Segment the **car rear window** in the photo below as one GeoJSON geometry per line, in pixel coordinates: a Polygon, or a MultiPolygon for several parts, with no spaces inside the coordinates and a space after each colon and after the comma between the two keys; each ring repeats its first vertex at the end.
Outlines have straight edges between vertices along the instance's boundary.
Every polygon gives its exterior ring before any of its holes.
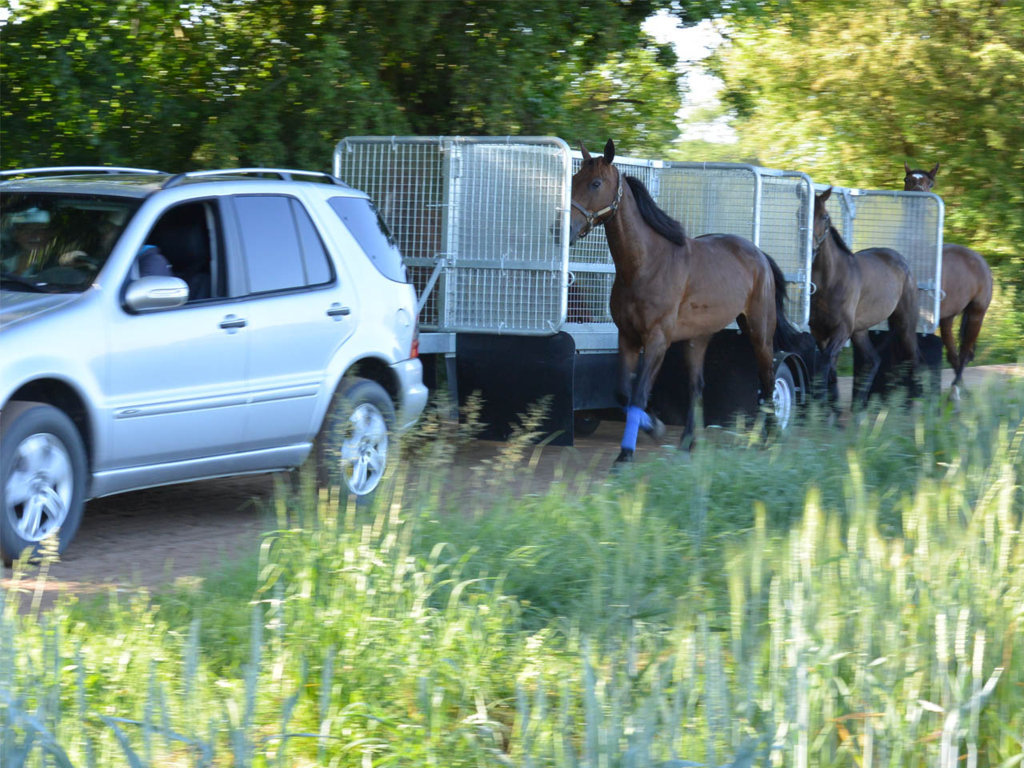
{"type": "Polygon", "coordinates": [[[365,198],[335,197],[328,200],[331,206],[377,269],[384,276],[396,282],[407,282],[406,272],[401,254],[387,226],[371,201],[365,198]]]}

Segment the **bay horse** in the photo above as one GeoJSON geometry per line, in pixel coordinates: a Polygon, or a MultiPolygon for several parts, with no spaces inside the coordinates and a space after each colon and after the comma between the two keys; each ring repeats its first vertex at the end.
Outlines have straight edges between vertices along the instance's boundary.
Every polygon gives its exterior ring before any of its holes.
{"type": "Polygon", "coordinates": [[[732,234],[711,234],[689,238],[680,223],[659,208],[642,182],[614,167],[615,145],[609,138],[602,156],[592,157],[580,141],[583,162],[571,182],[570,244],[583,237],[595,227],[603,224],[616,270],[610,297],[610,312],[618,330],[618,395],[626,408],[626,425],[617,462],[632,461],[639,429],[657,435],[664,426],[646,411],[652,387],[671,343],[685,340],[683,350],[689,393],[680,448],[691,449],[694,435],[694,407],[703,390],[703,363],[711,337],[735,320],[752,341],[763,402],[771,403],[774,389],[774,348],[794,346],[799,333],[784,315],[785,279],[775,262],[751,242],[732,234]]]}
{"type": "MultiPolygon", "coordinates": [[[[986,261],[978,252],[961,245],[944,243],[942,251],[941,272],[941,292],[939,316],[940,333],[949,363],[955,374],[951,391],[957,398],[961,386],[963,369],[974,357],[975,345],[992,298],[993,282],[991,271],[986,261]],[[953,332],[954,320],[960,316],[959,349],[953,332]]],[[[931,192],[939,166],[938,162],[930,171],[911,169],[905,161],[904,191],[931,192]]]]}
{"type": "Polygon", "coordinates": [[[898,341],[913,376],[918,356],[916,329],[919,313],[917,288],[906,259],[894,249],[877,247],[852,252],[832,223],[826,205],[832,191],[831,187],[814,197],[812,279],[815,288],[811,298],[809,329],[826,359],[823,369],[824,387],[834,411],[838,411],[838,394],[836,364],[839,353],[849,339],[868,363],[853,404],[865,404],[882,360],[870,339],[869,329],[887,319],[891,335],[898,341]]]}

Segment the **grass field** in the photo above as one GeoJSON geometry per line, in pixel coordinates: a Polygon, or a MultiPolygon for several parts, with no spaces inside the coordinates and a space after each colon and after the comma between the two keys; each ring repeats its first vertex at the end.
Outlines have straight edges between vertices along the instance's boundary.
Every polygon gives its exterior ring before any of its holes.
{"type": "MultiPolygon", "coordinates": [[[[988,384],[953,412],[945,406],[875,406],[838,431],[814,415],[773,444],[733,432],[704,441],[692,456],[669,452],[585,487],[569,479],[540,494],[506,493],[503,474],[521,471],[515,461],[494,462],[486,504],[458,505],[429,482],[412,487],[399,476],[372,507],[340,506],[327,495],[281,487],[260,550],[176,592],[81,602],[69,598],[48,611],[32,610],[32,595],[12,588],[0,594],[0,766],[485,766],[621,768],[703,766],[890,766],[1011,768],[1022,763],[1024,748],[1024,381],[988,384]]],[[[454,436],[418,439],[404,471],[427,473],[439,483],[451,468],[454,436]]],[[[525,448],[513,439],[509,456],[525,448]]]]}

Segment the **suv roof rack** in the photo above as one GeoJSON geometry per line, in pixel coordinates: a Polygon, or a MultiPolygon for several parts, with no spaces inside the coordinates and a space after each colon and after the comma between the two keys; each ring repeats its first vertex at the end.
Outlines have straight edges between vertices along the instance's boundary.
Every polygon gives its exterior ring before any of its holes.
{"type": "Polygon", "coordinates": [[[38,176],[57,175],[87,172],[96,172],[113,174],[130,173],[145,173],[150,174],[162,172],[153,169],[113,166],[53,166],[49,167],[38,167],[0,171],[0,178],[12,178],[16,177],[25,178],[38,176]]]}
{"type": "Polygon", "coordinates": [[[349,187],[342,181],[329,173],[302,170],[254,167],[214,170],[194,171],[177,174],[166,180],[161,188],[165,189],[179,185],[187,180],[208,177],[238,176],[261,177],[272,176],[285,181],[292,181],[294,177],[303,177],[307,180],[333,184],[344,187],[349,187]]]}

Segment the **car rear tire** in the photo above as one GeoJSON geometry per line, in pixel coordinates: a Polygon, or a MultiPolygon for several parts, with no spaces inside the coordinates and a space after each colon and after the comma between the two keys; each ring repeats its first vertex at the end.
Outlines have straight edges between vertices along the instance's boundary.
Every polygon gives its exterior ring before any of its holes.
{"type": "Polygon", "coordinates": [[[63,552],[77,533],[83,514],[87,464],[84,444],[74,423],[61,411],[47,404],[15,401],[7,405],[0,414],[0,558],[7,565],[30,548],[36,556],[43,540],[52,535],[58,536],[57,552],[63,552]]]}
{"type": "Polygon", "coordinates": [[[320,487],[341,488],[361,499],[370,499],[385,475],[392,457],[391,437],[395,422],[394,406],[387,392],[377,383],[367,379],[354,378],[345,380],[334,395],[316,444],[317,479],[320,487]]]}

